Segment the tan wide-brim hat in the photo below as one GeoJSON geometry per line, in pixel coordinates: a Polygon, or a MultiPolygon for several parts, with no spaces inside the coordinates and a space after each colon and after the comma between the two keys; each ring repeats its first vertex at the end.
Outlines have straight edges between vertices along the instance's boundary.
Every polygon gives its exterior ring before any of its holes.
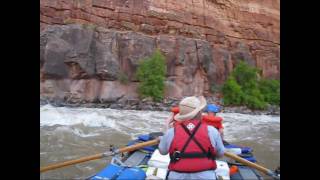
{"type": "Polygon", "coordinates": [[[178,121],[190,120],[191,119],[195,117],[201,110],[205,108],[207,104],[206,99],[202,96],[201,96],[198,98],[194,96],[190,96],[192,97],[187,97],[182,100],[181,101],[179,104],[179,113],[174,116],[174,119],[178,121]]]}

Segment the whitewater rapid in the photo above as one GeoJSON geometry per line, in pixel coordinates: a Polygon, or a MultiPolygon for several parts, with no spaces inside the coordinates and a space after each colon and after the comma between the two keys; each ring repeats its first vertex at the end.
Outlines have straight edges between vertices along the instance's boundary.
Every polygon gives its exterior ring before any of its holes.
{"type": "MultiPolygon", "coordinates": [[[[80,128],[70,128],[71,126],[80,125],[88,127],[93,127],[107,129],[112,129],[135,138],[137,135],[157,131],[165,131],[165,120],[170,114],[169,112],[157,111],[147,111],[125,110],[106,109],[88,108],[78,108],[56,107],[49,105],[40,107],[40,127],[51,126],[61,126],[65,127],[56,129],[61,130],[69,131],[75,135],[82,137],[98,136],[99,132],[93,132],[86,134],[80,128]]],[[[266,135],[266,131],[280,131],[280,116],[257,115],[253,115],[234,113],[219,113],[218,115],[224,118],[223,122],[225,129],[225,135],[228,140],[244,139],[251,140],[262,138],[266,135]]]]}

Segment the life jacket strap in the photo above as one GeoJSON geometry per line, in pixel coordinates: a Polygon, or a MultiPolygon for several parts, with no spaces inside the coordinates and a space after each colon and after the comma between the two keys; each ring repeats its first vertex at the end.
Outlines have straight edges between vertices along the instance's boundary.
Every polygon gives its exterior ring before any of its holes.
{"type": "Polygon", "coordinates": [[[170,160],[171,158],[173,162],[175,162],[182,158],[182,159],[187,158],[208,158],[214,160],[215,160],[215,156],[209,151],[206,153],[182,153],[178,151],[176,151],[171,155],[170,156],[170,160]]]}
{"type": "Polygon", "coordinates": [[[201,122],[199,122],[197,126],[195,128],[193,132],[191,134],[190,132],[184,124],[181,124],[186,133],[189,135],[189,138],[187,142],[184,146],[181,152],[184,153],[184,152],[186,148],[192,139],[194,141],[204,154],[205,152],[206,154],[206,150],[203,147],[197,140],[194,136],[199,128],[201,124],[201,122]]]}
{"type": "Polygon", "coordinates": [[[182,149],[181,152],[176,150],[171,154],[170,155],[171,162],[177,162],[179,159],[184,158],[208,158],[214,160],[215,160],[215,155],[212,154],[210,148],[209,148],[207,152],[204,148],[198,141],[194,136],[198,130],[201,124],[201,122],[199,122],[192,133],[190,132],[184,124],[181,124],[182,127],[189,136],[188,140],[187,140],[182,149]],[[185,150],[191,141],[192,139],[202,151],[202,153],[197,153],[199,152],[193,153],[185,153],[185,150]]]}

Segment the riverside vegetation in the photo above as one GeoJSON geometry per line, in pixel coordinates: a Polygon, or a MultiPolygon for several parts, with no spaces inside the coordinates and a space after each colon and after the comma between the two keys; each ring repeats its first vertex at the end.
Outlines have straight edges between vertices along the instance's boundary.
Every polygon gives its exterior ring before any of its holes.
{"type": "Polygon", "coordinates": [[[139,95],[143,98],[147,97],[151,97],[154,101],[160,101],[163,99],[164,95],[165,80],[166,70],[166,63],[165,58],[158,49],[151,55],[152,56],[140,61],[140,62],[136,75],[140,83],[138,90],[139,95]]]}
{"type": "Polygon", "coordinates": [[[245,105],[252,109],[265,109],[269,105],[267,104],[280,106],[280,81],[273,79],[264,79],[260,77],[261,70],[257,68],[249,66],[248,64],[243,61],[240,61],[229,76],[222,88],[223,98],[223,104],[227,106],[232,105],[245,105]]]}

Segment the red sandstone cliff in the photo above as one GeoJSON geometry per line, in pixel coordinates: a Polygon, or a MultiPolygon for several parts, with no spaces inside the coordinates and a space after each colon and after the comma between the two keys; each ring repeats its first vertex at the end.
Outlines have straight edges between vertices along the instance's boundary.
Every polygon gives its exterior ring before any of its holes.
{"type": "Polygon", "coordinates": [[[154,49],[158,48],[166,55],[168,68],[166,87],[166,95],[172,97],[179,97],[188,95],[209,93],[209,88],[213,85],[222,83],[234,66],[236,62],[242,59],[262,69],[263,77],[280,78],[280,17],[279,12],[280,0],[263,0],[259,1],[247,0],[119,0],[40,0],[40,61],[41,95],[46,97],[79,99],[86,101],[111,101],[125,97],[132,98],[136,97],[135,89],[137,84],[133,76],[138,61],[142,58],[151,54],[154,49]],[[130,78],[130,82],[126,85],[119,83],[118,78],[119,73],[124,73],[130,78]],[[78,26],[74,25],[62,26],[73,23],[94,25],[78,26]]]}

